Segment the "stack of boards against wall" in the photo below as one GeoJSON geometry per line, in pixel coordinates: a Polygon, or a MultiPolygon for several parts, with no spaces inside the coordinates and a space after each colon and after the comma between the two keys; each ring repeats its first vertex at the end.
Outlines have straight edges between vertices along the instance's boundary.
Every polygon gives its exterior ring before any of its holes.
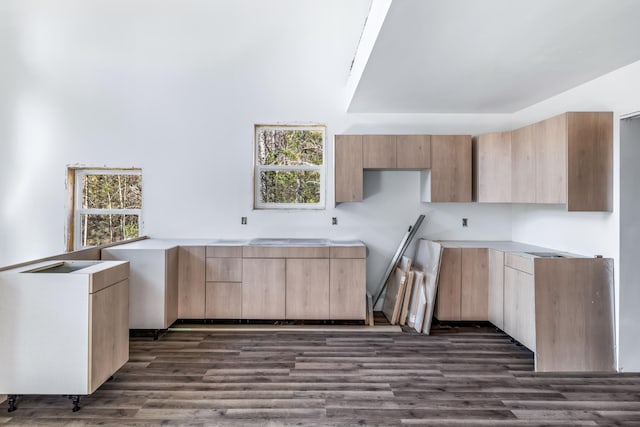
{"type": "MultiPolygon", "coordinates": [[[[383,313],[392,326],[398,324],[401,319],[403,305],[408,284],[410,284],[409,278],[412,261],[410,258],[403,256],[400,262],[391,275],[386,284],[386,292],[383,305],[383,313]]],[[[412,290],[409,290],[409,296],[412,290]]]]}
{"type": "Polygon", "coordinates": [[[437,284],[438,274],[440,267],[442,248],[440,244],[432,241],[421,239],[418,243],[414,263],[415,271],[415,281],[409,306],[408,319],[408,325],[420,333],[429,334],[435,306],[435,301],[437,290],[437,284]]]}

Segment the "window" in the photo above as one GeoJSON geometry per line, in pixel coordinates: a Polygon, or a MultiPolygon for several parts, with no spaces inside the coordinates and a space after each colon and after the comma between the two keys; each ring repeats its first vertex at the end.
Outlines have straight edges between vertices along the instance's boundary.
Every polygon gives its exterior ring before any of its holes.
{"type": "Polygon", "coordinates": [[[67,246],[70,250],[99,245],[138,237],[140,233],[140,223],[142,203],[142,177],[140,169],[101,169],[69,168],[68,173],[71,213],[69,217],[67,246]]]}
{"type": "Polygon", "coordinates": [[[255,182],[254,207],[261,209],[323,209],[325,205],[325,167],[324,163],[325,153],[325,126],[289,126],[255,125],[255,182]]]}

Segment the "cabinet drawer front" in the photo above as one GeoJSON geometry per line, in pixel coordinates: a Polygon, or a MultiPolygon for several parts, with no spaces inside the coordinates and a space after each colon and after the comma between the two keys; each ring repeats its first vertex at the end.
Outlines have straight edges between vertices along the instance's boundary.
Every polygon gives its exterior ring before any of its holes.
{"type": "Polygon", "coordinates": [[[287,247],[286,258],[329,258],[330,252],[328,247],[287,247]]]}
{"type": "Polygon", "coordinates": [[[241,318],[242,312],[242,283],[238,282],[208,282],[206,285],[206,292],[205,315],[207,319],[237,319],[241,318]]]}
{"type": "Polygon", "coordinates": [[[206,257],[223,258],[238,258],[242,257],[242,246],[206,246],[206,257]]]}
{"type": "Polygon", "coordinates": [[[280,246],[246,246],[242,248],[243,252],[243,258],[286,258],[289,248],[280,246]]]}
{"type": "Polygon", "coordinates": [[[529,256],[523,256],[516,253],[507,252],[505,255],[505,266],[507,266],[524,272],[530,274],[534,274],[534,258],[529,256]]]}
{"type": "Polygon", "coordinates": [[[206,280],[214,282],[238,282],[242,281],[242,258],[206,258],[206,280]]]}
{"type": "Polygon", "coordinates": [[[332,246],[330,249],[330,258],[337,259],[342,258],[349,259],[353,259],[366,258],[366,246],[332,246]]]}

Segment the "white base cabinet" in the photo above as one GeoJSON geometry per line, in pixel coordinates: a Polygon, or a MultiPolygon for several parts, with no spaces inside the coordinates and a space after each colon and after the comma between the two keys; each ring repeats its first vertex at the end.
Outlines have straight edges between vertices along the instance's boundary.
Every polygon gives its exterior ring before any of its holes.
{"type": "Polygon", "coordinates": [[[0,395],[43,394],[82,395],[91,394],[121,367],[125,364],[129,356],[128,302],[129,288],[128,278],[129,262],[73,261],[45,261],[0,273],[0,395]],[[35,269],[45,269],[40,272],[30,272],[35,269]]]}

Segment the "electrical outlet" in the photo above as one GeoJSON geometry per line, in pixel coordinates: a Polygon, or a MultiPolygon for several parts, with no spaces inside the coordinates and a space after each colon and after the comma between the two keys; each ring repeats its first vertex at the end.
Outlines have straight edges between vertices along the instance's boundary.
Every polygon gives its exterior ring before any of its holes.
{"type": "Polygon", "coordinates": [[[242,225],[246,225],[247,223],[247,217],[241,217],[241,223],[242,225]]]}
{"type": "Polygon", "coordinates": [[[332,225],[336,225],[338,224],[337,217],[332,217],[332,225]]]}
{"type": "Polygon", "coordinates": [[[463,227],[467,227],[468,225],[468,219],[466,218],[462,218],[462,225],[463,227]]]}

